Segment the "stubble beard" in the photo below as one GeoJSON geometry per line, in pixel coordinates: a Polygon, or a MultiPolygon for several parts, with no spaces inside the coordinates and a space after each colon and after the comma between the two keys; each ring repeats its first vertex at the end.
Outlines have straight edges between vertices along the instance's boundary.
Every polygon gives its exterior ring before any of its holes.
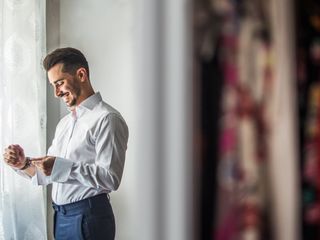
{"type": "Polygon", "coordinates": [[[66,103],[69,108],[73,108],[76,107],[77,103],[77,101],[81,93],[81,91],[80,87],[74,84],[71,87],[71,89],[74,91],[70,91],[72,98],[72,99],[70,103],[66,103]]]}

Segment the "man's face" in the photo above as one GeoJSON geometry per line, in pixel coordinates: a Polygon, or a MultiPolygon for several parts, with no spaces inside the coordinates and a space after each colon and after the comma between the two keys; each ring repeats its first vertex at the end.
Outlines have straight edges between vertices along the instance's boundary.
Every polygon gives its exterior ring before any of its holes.
{"type": "Polygon", "coordinates": [[[68,73],[64,72],[62,72],[63,66],[64,65],[60,63],[53,66],[48,72],[48,76],[50,84],[53,86],[55,95],[58,98],[62,98],[66,105],[70,108],[74,107],[78,105],[80,100],[81,89],[79,80],[76,75],[74,76],[68,73]]]}

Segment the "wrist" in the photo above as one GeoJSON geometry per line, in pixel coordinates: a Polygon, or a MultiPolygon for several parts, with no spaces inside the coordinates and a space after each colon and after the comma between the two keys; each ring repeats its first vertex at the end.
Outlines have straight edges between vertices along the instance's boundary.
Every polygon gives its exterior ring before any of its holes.
{"type": "Polygon", "coordinates": [[[22,170],[25,170],[31,166],[31,162],[29,157],[26,157],[26,160],[24,166],[21,168],[19,168],[20,172],[22,170]]]}

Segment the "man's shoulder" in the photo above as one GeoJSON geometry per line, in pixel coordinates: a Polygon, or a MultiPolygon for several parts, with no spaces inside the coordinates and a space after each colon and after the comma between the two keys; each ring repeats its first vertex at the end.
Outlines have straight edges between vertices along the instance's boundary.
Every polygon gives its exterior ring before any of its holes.
{"type": "Polygon", "coordinates": [[[100,126],[117,126],[117,129],[125,129],[122,131],[128,131],[126,122],[118,110],[117,110],[109,104],[103,101],[101,101],[95,107],[90,114],[87,115],[86,124],[97,127],[95,129],[100,131],[104,128],[100,126]]]}
{"type": "Polygon", "coordinates": [[[97,117],[99,114],[98,121],[101,122],[116,122],[121,124],[122,125],[126,126],[126,122],[123,117],[119,111],[109,104],[103,101],[101,101],[97,107],[96,105],[97,110],[96,108],[97,117]]]}
{"type": "Polygon", "coordinates": [[[110,114],[113,114],[121,116],[120,112],[112,106],[109,104],[103,101],[102,101],[96,106],[95,111],[98,112],[103,115],[106,116],[110,114]]]}

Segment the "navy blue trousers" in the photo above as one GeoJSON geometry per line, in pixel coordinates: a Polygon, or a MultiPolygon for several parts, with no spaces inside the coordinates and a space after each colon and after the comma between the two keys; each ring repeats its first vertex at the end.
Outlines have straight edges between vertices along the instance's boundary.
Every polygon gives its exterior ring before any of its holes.
{"type": "Polygon", "coordinates": [[[56,240],[114,240],[115,236],[115,221],[113,212],[110,204],[108,194],[102,194],[73,203],[64,205],[57,205],[53,203],[53,207],[55,211],[54,220],[54,235],[56,240]]]}

